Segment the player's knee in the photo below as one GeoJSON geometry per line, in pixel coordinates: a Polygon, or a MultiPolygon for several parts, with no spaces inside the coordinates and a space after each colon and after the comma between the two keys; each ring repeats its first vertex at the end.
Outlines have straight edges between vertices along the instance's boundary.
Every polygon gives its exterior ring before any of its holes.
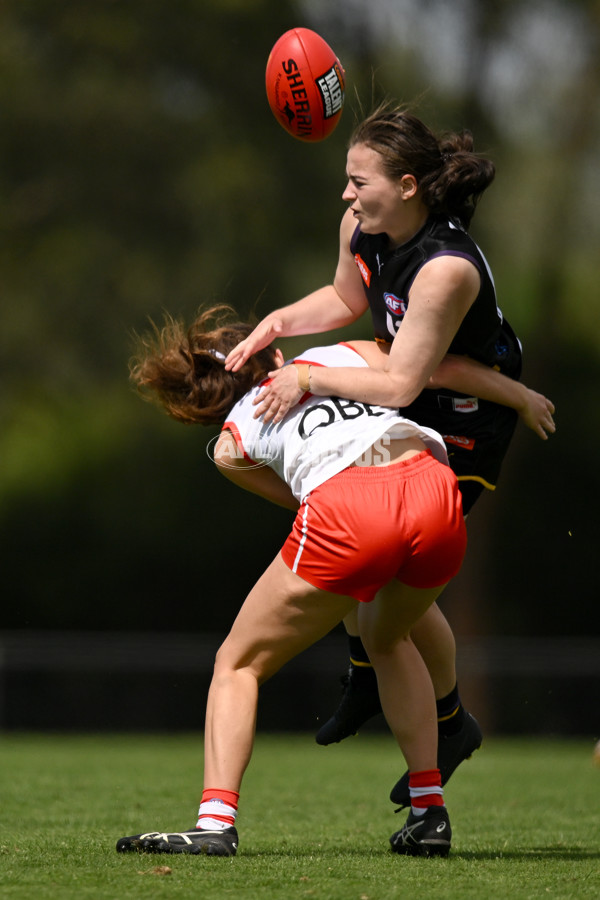
{"type": "Polygon", "coordinates": [[[404,629],[396,630],[390,627],[385,628],[369,630],[361,634],[362,640],[369,657],[374,666],[379,658],[384,660],[394,655],[399,644],[410,639],[409,631],[404,629]]]}

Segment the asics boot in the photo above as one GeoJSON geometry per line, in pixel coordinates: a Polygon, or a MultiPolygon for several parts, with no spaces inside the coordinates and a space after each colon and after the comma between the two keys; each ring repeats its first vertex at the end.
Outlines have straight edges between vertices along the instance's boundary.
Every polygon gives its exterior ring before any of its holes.
{"type": "Polygon", "coordinates": [[[451,828],[446,808],[442,806],[434,806],[428,808],[422,816],[415,816],[411,810],[407,820],[402,829],[391,836],[390,843],[392,851],[399,854],[430,857],[435,856],[447,857],[451,846],[451,828]]]}

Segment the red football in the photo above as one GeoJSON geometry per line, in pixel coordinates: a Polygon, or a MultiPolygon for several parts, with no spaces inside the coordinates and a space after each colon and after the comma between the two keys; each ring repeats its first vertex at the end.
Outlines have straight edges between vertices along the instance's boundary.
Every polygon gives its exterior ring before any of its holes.
{"type": "Polygon", "coordinates": [[[269,56],[266,69],[266,87],[269,104],[275,116],[285,130],[296,138],[305,141],[320,141],[330,135],[338,123],[343,109],[345,93],[345,73],[339,59],[323,38],[312,30],[305,28],[294,28],[283,34],[274,45],[269,56]]]}

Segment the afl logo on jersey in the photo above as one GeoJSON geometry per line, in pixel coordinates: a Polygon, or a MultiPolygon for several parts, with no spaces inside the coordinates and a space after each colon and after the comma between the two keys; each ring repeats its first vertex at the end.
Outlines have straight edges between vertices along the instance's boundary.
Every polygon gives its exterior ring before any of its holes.
{"type": "Polygon", "coordinates": [[[401,300],[394,295],[386,292],[384,295],[384,301],[387,308],[393,315],[400,316],[404,316],[407,308],[407,304],[405,300],[401,300]]]}

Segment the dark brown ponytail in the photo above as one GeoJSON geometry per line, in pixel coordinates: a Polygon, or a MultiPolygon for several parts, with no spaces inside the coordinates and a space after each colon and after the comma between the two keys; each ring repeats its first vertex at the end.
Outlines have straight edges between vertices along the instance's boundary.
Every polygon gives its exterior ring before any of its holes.
{"type": "Polygon", "coordinates": [[[438,139],[424,123],[405,109],[386,102],[381,105],[357,126],[350,140],[350,146],[363,143],[381,155],[386,176],[396,180],[407,174],[414,175],[424,203],[430,212],[445,215],[468,228],[480,196],[493,181],[495,170],[493,163],[473,152],[473,140],[471,132],[449,133],[438,139]]]}
{"type": "Polygon", "coordinates": [[[472,134],[468,131],[445,134],[439,141],[442,164],[440,171],[433,179],[426,179],[426,184],[421,184],[423,200],[431,211],[445,214],[461,223],[464,228],[468,228],[480,197],[496,176],[493,162],[474,153],[472,134]]]}

